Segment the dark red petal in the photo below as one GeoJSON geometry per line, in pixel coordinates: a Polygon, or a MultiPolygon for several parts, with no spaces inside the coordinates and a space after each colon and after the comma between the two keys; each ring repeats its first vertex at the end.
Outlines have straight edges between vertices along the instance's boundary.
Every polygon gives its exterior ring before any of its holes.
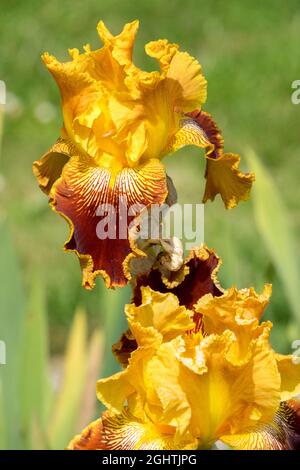
{"type": "Polygon", "coordinates": [[[218,158],[222,153],[223,148],[224,144],[224,140],[222,136],[221,131],[215,122],[210,114],[201,110],[196,110],[192,112],[186,114],[190,117],[199,125],[199,127],[203,130],[207,137],[210,143],[214,145],[214,149],[209,155],[210,158],[218,158]]]}
{"type": "Polygon", "coordinates": [[[65,249],[76,253],[79,258],[82,269],[84,287],[91,288],[95,285],[95,277],[100,274],[104,277],[107,287],[122,286],[127,283],[126,270],[126,257],[132,252],[128,237],[127,227],[133,217],[126,214],[128,207],[134,204],[141,204],[145,206],[156,203],[160,204],[164,201],[167,194],[166,175],[162,165],[157,159],[149,160],[145,163],[133,168],[124,168],[115,175],[108,169],[98,166],[91,157],[81,156],[72,157],[63,170],[62,176],[53,187],[50,195],[52,207],[68,221],[71,229],[69,240],[65,244],[65,249]],[[111,223],[115,239],[111,237],[100,239],[96,230],[107,215],[102,216],[97,212],[100,206],[110,204],[113,208],[116,216],[111,223]],[[120,198],[124,198],[123,204],[125,223],[125,231],[120,237],[119,226],[119,208],[120,198]]]}
{"type": "MultiPolygon", "coordinates": [[[[193,309],[194,304],[204,295],[210,293],[214,296],[219,296],[223,293],[216,278],[216,274],[220,263],[219,259],[213,251],[203,247],[192,250],[185,262],[183,268],[188,267],[188,272],[180,284],[173,288],[169,288],[163,280],[159,269],[152,270],[148,275],[139,276],[136,281],[136,285],[134,292],[133,302],[137,305],[141,305],[141,294],[140,290],[141,286],[150,286],[153,290],[158,291],[163,293],[167,292],[171,292],[177,296],[181,305],[185,306],[189,309],[193,309]]],[[[170,273],[169,283],[172,284],[172,276],[176,276],[176,273],[170,273]]]]}

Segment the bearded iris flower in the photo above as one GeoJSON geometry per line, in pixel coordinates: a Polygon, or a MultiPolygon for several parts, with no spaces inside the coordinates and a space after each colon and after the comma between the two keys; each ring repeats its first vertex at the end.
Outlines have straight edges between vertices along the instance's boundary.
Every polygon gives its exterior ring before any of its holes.
{"type": "Polygon", "coordinates": [[[209,114],[201,110],[206,98],[206,82],[199,63],[187,53],[179,50],[179,46],[162,39],[146,44],[146,53],[158,62],[160,71],[146,72],[133,65],[132,54],[138,21],[126,25],[119,35],[113,36],[101,21],[98,26],[98,33],[104,44],[102,48],[94,51],[87,44],[82,54],[76,49],[69,50],[72,61],[62,63],[46,52],[43,56],[44,62],[56,81],[61,93],[63,117],[63,127],[59,139],[41,160],[36,161],[33,168],[41,188],[49,197],[51,207],[66,219],[70,226],[70,234],[64,250],[74,252],[79,258],[82,270],[83,284],[86,288],[93,288],[97,274],[104,276],[107,287],[124,285],[129,277],[126,260],[132,250],[129,239],[101,239],[97,238],[98,208],[102,203],[118,206],[119,197],[126,196],[128,206],[139,203],[145,206],[164,203],[168,194],[167,176],[161,160],[163,156],[187,145],[195,145],[204,149],[207,162],[204,201],[211,199],[220,194],[226,207],[233,207],[241,200],[247,199],[253,179],[253,174],[243,174],[238,170],[239,158],[236,154],[223,153],[223,140],[219,130],[209,114]]]}
{"type": "Polygon", "coordinates": [[[69,444],[69,449],[209,449],[215,441],[220,439],[234,449],[300,449],[300,401],[295,398],[300,392],[300,364],[293,363],[292,357],[276,354],[268,341],[272,323],[260,321],[271,294],[271,285],[266,285],[262,294],[258,294],[252,289],[222,289],[216,278],[219,261],[214,252],[203,247],[191,252],[177,278],[168,279],[156,269],[136,280],[134,301],[125,308],[129,329],[114,348],[114,352],[124,367],[122,371],[109,378],[98,381],[97,388],[98,397],[107,408],[102,417],[91,424],[69,444]]]}

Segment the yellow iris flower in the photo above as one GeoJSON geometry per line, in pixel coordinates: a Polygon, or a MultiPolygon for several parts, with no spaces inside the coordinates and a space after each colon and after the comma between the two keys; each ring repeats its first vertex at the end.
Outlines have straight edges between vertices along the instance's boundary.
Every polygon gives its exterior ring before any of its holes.
{"type": "Polygon", "coordinates": [[[125,311],[130,329],[114,348],[114,352],[124,366],[124,370],[107,379],[99,380],[97,384],[97,396],[108,409],[103,416],[90,425],[68,445],[70,449],[208,449],[217,439],[236,449],[294,449],[300,446],[300,401],[294,398],[300,391],[300,364],[294,363],[291,356],[283,356],[275,353],[268,341],[272,323],[259,321],[271,296],[271,285],[266,285],[262,294],[258,295],[253,289],[238,290],[234,287],[224,291],[218,284],[216,277],[219,261],[213,251],[203,247],[191,253],[185,263],[184,279],[177,283],[163,278],[157,270],[136,280],[134,303],[127,305],[125,311]],[[148,285],[156,286],[156,291],[148,285]]]}
{"type": "Polygon", "coordinates": [[[207,164],[204,200],[213,199],[220,193],[226,207],[233,207],[241,200],[247,199],[254,178],[252,174],[243,174],[238,171],[239,155],[223,153],[223,140],[219,130],[208,113],[201,110],[206,98],[206,82],[199,63],[187,53],[179,50],[179,46],[162,39],[146,44],[146,53],[158,62],[160,71],[144,72],[132,63],[132,54],[138,21],[126,24],[120,35],[112,36],[102,21],[98,25],[98,32],[104,46],[94,52],[87,44],[82,54],[76,49],[69,50],[72,61],[62,63],[46,52],[42,59],[57,83],[61,93],[63,117],[63,126],[60,138],[42,158],[34,163],[34,172],[42,189],[49,197],[52,208],[66,219],[70,226],[70,235],[65,245],[65,250],[75,252],[79,258],[83,274],[83,285],[87,288],[93,288],[97,274],[103,275],[107,286],[124,285],[128,278],[126,259],[132,250],[128,239],[98,239],[96,229],[98,221],[97,208],[102,204],[111,204],[117,208],[119,196],[126,196],[128,206],[138,203],[145,205],[164,203],[168,194],[167,179],[161,157],[188,144],[204,148],[207,164]]]}

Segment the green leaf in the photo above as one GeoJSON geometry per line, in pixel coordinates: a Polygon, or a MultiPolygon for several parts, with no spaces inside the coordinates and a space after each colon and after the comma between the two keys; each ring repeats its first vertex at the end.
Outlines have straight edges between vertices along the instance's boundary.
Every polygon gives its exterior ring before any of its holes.
{"type": "Polygon", "coordinates": [[[3,133],[4,121],[4,105],[0,104],[0,158],[1,160],[2,146],[3,133]]]}
{"type": "Polygon", "coordinates": [[[49,440],[51,449],[64,449],[73,436],[77,418],[80,409],[82,405],[84,388],[87,368],[86,369],[87,357],[87,328],[86,315],[80,308],[76,313],[70,333],[68,341],[64,363],[64,373],[63,382],[52,411],[48,429],[49,440]]]}
{"type": "Polygon", "coordinates": [[[45,432],[51,396],[51,387],[49,379],[48,360],[48,333],[45,300],[45,293],[40,280],[37,277],[34,281],[26,317],[25,322],[25,330],[22,359],[21,393],[20,397],[21,403],[21,417],[24,437],[26,440],[26,448],[36,447],[36,442],[33,441],[32,433],[38,431],[40,444],[43,448],[47,447],[46,437],[45,432]]]}
{"type": "Polygon", "coordinates": [[[247,156],[248,164],[257,177],[254,186],[252,196],[254,203],[254,210],[256,223],[261,235],[265,242],[265,246],[281,280],[288,301],[291,309],[299,326],[300,324],[300,306],[299,293],[300,277],[296,253],[297,253],[294,235],[291,228],[287,210],[281,196],[280,192],[271,176],[253,151],[249,151],[247,156]]]}
{"type": "Polygon", "coordinates": [[[129,302],[131,293],[129,286],[119,289],[114,290],[112,289],[107,289],[103,284],[102,289],[102,294],[101,298],[102,302],[102,309],[105,319],[104,327],[105,335],[105,349],[103,367],[101,372],[101,376],[106,377],[116,372],[120,367],[112,353],[111,349],[113,344],[118,341],[121,335],[127,328],[127,324],[124,312],[125,304],[129,302]]]}
{"type": "Polygon", "coordinates": [[[94,417],[96,409],[97,398],[96,395],[96,383],[100,376],[100,368],[103,360],[104,346],[105,343],[104,338],[104,333],[97,328],[93,333],[89,343],[86,366],[87,370],[85,385],[83,393],[83,399],[79,410],[78,411],[78,417],[75,432],[75,434],[81,432],[94,417]]]}
{"type": "Polygon", "coordinates": [[[20,383],[21,360],[22,354],[22,344],[24,329],[25,303],[23,290],[20,272],[9,229],[6,223],[2,222],[0,225],[0,297],[0,340],[4,341],[6,345],[6,365],[0,367],[0,380],[2,384],[2,395],[4,406],[4,414],[6,434],[6,444],[8,449],[19,449],[23,447],[20,416],[21,412],[20,394],[21,396],[20,383]]]}
{"type": "MultiPolygon", "coordinates": [[[[3,387],[1,379],[0,381],[0,450],[3,450],[7,448],[6,437],[5,414],[4,409],[3,391],[3,387]]],[[[0,367],[3,367],[3,365],[1,366],[0,364],[0,367]]]]}

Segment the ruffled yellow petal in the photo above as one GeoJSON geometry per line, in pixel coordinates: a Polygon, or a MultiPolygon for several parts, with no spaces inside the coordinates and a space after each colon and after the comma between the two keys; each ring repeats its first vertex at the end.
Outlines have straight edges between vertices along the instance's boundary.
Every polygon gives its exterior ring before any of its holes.
{"type": "Polygon", "coordinates": [[[89,45],[84,47],[84,52],[80,54],[77,49],[70,50],[71,61],[62,63],[46,52],[43,56],[44,62],[58,84],[61,94],[65,128],[69,137],[91,156],[98,158],[102,150],[112,155],[119,163],[133,165],[142,157],[147,158],[160,157],[169,139],[177,130],[180,114],[200,106],[206,98],[206,82],[203,76],[198,62],[186,53],[179,52],[177,44],[170,44],[165,40],[151,42],[146,47],[146,52],[159,61],[161,71],[147,72],[141,70],[132,63],[133,48],[138,26],[138,21],[126,24],[120,34],[113,36],[101,20],[97,28],[104,45],[101,49],[93,51],[89,45]]]}
{"type": "Polygon", "coordinates": [[[292,356],[285,356],[280,354],[276,354],[276,358],[279,371],[281,378],[281,398],[283,402],[300,394],[300,363],[298,359],[292,356]]]}
{"type": "Polygon", "coordinates": [[[194,325],[192,318],[192,312],[188,310],[183,306],[179,306],[179,302],[176,296],[171,293],[164,294],[159,292],[154,291],[148,287],[142,287],[141,291],[142,295],[142,302],[140,306],[136,306],[132,304],[127,305],[125,310],[128,322],[132,332],[139,346],[142,346],[149,342],[152,333],[158,332],[161,336],[163,341],[170,341],[178,335],[183,334],[187,331],[192,329],[194,325]]]}
{"type": "Polygon", "coordinates": [[[166,39],[161,39],[163,40],[152,41],[146,44],[145,49],[146,53],[151,57],[157,60],[159,63],[161,71],[167,73],[169,69],[172,60],[174,56],[177,52],[180,47],[176,44],[169,43],[166,39]]]}
{"type": "MultiPolygon", "coordinates": [[[[85,48],[85,52],[81,54],[77,51],[71,51],[72,61],[61,63],[54,57],[47,54],[43,54],[43,59],[47,67],[54,77],[60,89],[62,100],[65,127],[70,138],[91,156],[96,157],[105,144],[105,151],[112,149],[112,155],[122,160],[126,157],[126,145],[124,137],[121,133],[125,121],[128,127],[140,114],[134,110],[135,106],[125,84],[126,74],[123,67],[114,56],[116,49],[121,54],[121,46],[111,47],[107,43],[103,48],[92,52],[90,48],[85,48]],[[119,92],[123,94],[116,110],[116,96],[119,92]],[[127,115],[128,120],[120,120],[123,114],[127,115]],[[119,113],[122,105],[123,112],[119,113]],[[115,123],[116,116],[119,116],[115,123]]],[[[116,45],[120,40],[116,39],[116,45]]]]}
{"type": "Polygon", "coordinates": [[[207,83],[202,73],[201,66],[196,59],[192,57],[186,52],[177,52],[172,59],[166,76],[168,81],[167,84],[168,90],[170,95],[176,94],[175,106],[184,112],[192,111],[196,108],[201,107],[206,100],[207,94],[207,83]]]}
{"type": "Polygon", "coordinates": [[[102,112],[100,103],[105,101],[105,92],[99,81],[96,81],[94,77],[89,73],[89,62],[86,58],[86,54],[79,55],[70,62],[60,63],[55,57],[45,53],[42,57],[45,64],[57,83],[59,87],[61,95],[64,121],[64,125],[68,136],[73,142],[83,146],[81,133],[85,132],[82,128],[78,135],[78,126],[75,130],[73,121],[82,115],[86,116],[91,113],[98,117],[102,112]]]}
{"type": "Polygon", "coordinates": [[[97,395],[99,399],[107,408],[115,413],[120,411],[122,404],[128,403],[130,411],[138,418],[144,422],[149,419],[158,426],[173,426],[177,436],[184,436],[188,429],[191,415],[190,406],[186,398],[186,394],[179,381],[180,367],[172,342],[162,343],[158,337],[156,343],[152,340],[135,350],[131,355],[126,369],[122,372],[106,379],[102,379],[97,382],[97,395]]]}
{"type": "Polygon", "coordinates": [[[194,356],[194,362],[189,362],[191,345],[181,352],[180,358],[185,368],[182,369],[181,380],[190,403],[192,412],[191,427],[191,433],[199,438],[200,446],[205,448],[210,446],[219,437],[230,432],[235,434],[253,424],[270,420],[278,407],[279,399],[280,379],[273,353],[268,343],[268,334],[267,330],[256,340],[251,344],[252,353],[247,362],[238,365],[233,355],[236,339],[234,334],[228,330],[221,335],[211,335],[202,340],[198,337],[198,344],[193,345],[196,352],[194,356]]]}
{"type": "Polygon", "coordinates": [[[136,34],[140,23],[136,20],[132,22],[125,25],[121,33],[114,37],[105,25],[103,21],[99,21],[97,28],[98,33],[104,44],[106,46],[110,48],[112,52],[112,56],[118,61],[120,65],[126,65],[132,63],[132,56],[134,43],[136,34]]]}
{"type": "Polygon", "coordinates": [[[227,153],[216,159],[208,158],[206,173],[206,181],[207,179],[203,200],[204,204],[209,199],[213,201],[216,195],[220,194],[226,208],[233,208],[237,205],[239,201],[246,201],[249,197],[253,181],[255,180],[254,173],[248,173],[246,174],[239,171],[240,156],[233,154],[227,153]]]}
{"type": "Polygon", "coordinates": [[[155,394],[150,393],[145,384],[145,371],[148,364],[154,356],[161,343],[161,339],[157,335],[155,343],[155,338],[151,338],[148,344],[135,350],[131,355],[129,359],[128,367],[121,372],[107,378],[98,380],[96,389],[98,399],[110,410],[114,412],[120,412],[122,408],[127,402],[132,413],[138,418],[144,420],[149,416],[149,406],[153,406],[155,410],[161,406],[159,399],[155,394]],[[148,400],[150,404],[147,407],[148,400]]]}
{"type": "Polygon", "coordinates": [[[133,393],[135,389],[130,383],[128,371],[126,368],[125,370],[117,373],[112,376],[105,379],[98,380],[96,388],[97,392],[97,396],[100,401],[110,410],[115,413],[119,413],[122,409],[124,404],[128,397],[133,393]]]}
{"type": "MultiPolygon", "coordinates": [[[[144,422],[149,419],[158,426],[173,426],[178,439],[183,438],[188,431],[199,440],[200,447],[208,448],[216,439],[228,434],[239,434],[245,430],[271,421],[279,405],[281,381],[274,353],[269,344],[269,334],[270,328],[268,324],[253,327],[244,356],[241,361],[238,345],[240,330],[234,327],[234,320],[226,321],[221,334],[209,334],[204,330],[204,336],[201,331],[185,333],[182,329],[186,328],[184,316],[171,294],[158,294],[144,288],[142,292],[142,304],[138,307],[126,308],[131,332],[138,344],[131,350],[126,369],[120,374],[98,381],[97,387],[98,397],[110,410],[120,412],[122,406],[127,403],[132,414],[144,422]],[[167,322],[171,318],[179,328],[168,327],[167,322]],[[174,310],[174,317],[168,314],[174,310]]],[[[257,310],[258,296],[252,292],[253,298],[248,303],[250,309],[236,306],[238,313],[237,317],[245,322],[246,327],[252,324],[249,317],[257,318],[261,315],[257,310]]],[[[224,318],[230,318],[228,311],[224,318]]]]}
{"type": "Polygon", "coordinates": [[[146,386],[147,392],[146,398],[147,402],[147,414],[153,422],[175,427],[176,434],[180,439],[188,432],[190,424],[192,411],[185,388],[181,382],[181,365],[176,355],[178,338],[169,343],[163,343],[157,350],[155,354],[144,366],[144,386],[146,386]]]}
{"type": "Polygon", "coordinates": [[[255,292],[253,288],[238,290],[233,287],[224,292],[224,294],[218,297],[208,294],[199,299],[195,307],[196,312],[203,316],[203,326],[206,334],[221,334],[227,329],[235,333],[237,340],[236,344],[237,348],[236,354],[239,360],[244,360],[250,354],[249,345],[253,338],[257,336],[265,325],[259,326],[259,321],[269,301],[272,292],[272,288],[269,284],[264,287],[263,293],[259,295],[255,292]]]}
{"type": "Polygon", "coordinates": [[[92,423],[79,435],[74,438],[70,443],[68,447],[69,450],[189,450],[197,448],[197,441],[191,437],[178,441],[174,438],[174,430],[170,427],[161,429],[150,422],[144,423],[136,419],[126,409],[121,413],[116,415],[105,413],[102,418],[92,423]]]}

